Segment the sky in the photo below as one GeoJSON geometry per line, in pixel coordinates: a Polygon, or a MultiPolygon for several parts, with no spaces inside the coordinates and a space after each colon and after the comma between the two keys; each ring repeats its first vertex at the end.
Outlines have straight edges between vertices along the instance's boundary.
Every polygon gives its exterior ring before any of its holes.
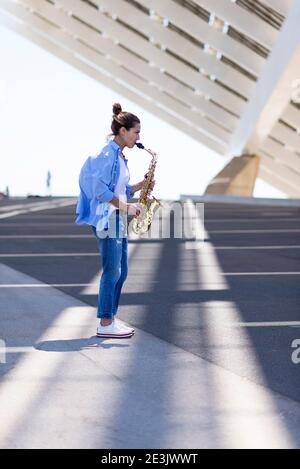
{"type": "MultiPolygon", "coordinates": [[[[96,81],[14,32],[0,25],[0,193],[8,187],[11,196],[25,196],[29,194],[47,195],[47,172],[51,171],[51,195],[56,196],[77,196],[79,191],[78,178],[81,167],[88,156],[98,154],[105,143],[110,130],[113,102],[120,102],[124,111],[128,111],[137,115],[141,121],[141,141],[144,145],[157,153],[158,157],[155,176],[156,183],[153,195],[162,199],[176,199],[182,194],[202,194],[210,181],[224,166],[224,158],[135,104],[96,81]]],[[[151,159],[148,153],[135,148],[125,150],[131,177],[130,184],[140,181],[147,170],[151,159]]],[[[255,197],[285,197],[283,194],[261,180],[257,180],[254,193],[255,197]]]]}

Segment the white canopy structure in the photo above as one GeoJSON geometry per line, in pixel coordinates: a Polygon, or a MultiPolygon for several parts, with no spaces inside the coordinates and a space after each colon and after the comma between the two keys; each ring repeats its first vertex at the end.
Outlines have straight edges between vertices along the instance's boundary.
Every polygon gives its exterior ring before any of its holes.
{"type": "Polygon", "coordinates": [[[225,157],[252,154],[260,155],[259,177],[291,197],[300,197],[300,0],[47,0],[0,0],[0,22],[110,88],[121,94],[225,157]]]}

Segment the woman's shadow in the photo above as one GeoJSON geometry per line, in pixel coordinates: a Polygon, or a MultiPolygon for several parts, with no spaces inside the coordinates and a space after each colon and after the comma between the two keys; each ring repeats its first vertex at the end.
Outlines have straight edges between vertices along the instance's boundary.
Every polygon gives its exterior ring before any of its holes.
{"type": "MultiPolygon", "coordinates": [[[[130,345],[128,344],[114,342],[106,343],[107,340],[111,340],[113,339],[99,338],[96,336],[92,336],[87,338],[59,340],[43,341],[37,343],[34,347],[38,350],[50,352],[70,352],[98,348],[124,347],[128,347],[130,345]]],[[[115,340],[120,340],[119,338],[115,340]]]]}

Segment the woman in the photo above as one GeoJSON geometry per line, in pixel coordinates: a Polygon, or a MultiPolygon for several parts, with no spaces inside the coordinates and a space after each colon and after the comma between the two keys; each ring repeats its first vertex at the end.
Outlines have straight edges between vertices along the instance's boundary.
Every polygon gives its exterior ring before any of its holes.
{"type": "Polygon", "coordinates": [[[85,223],[91,225],[92,230],[97,239],[102,260],[103,271],[100,281],[97,316],[100,320],[97,330],[97,337],[131,337],[135,330],[119,322],[116,318],[121,290],[127,275],[128,266],[127,255],[127,215],[136,216],[140,213],[138,205],[133,203],[127,203],[127,198],[131,199],[134,193],[142,189],[144,180],[134,185],[129,185],[129,174],[127,166],[127,161],[122,152],[125,147],[132,148],[139,139],[140,127],[140,121],[137,116],[128,112],[122,112],[120,104],[113,104],[113,115],[111,127],[113,137],[97,157],[89,157],[82,167],[79,180],[80,188],[80,194],[76,210],[77,216],[76,223],[81,224],[85,223]]]}

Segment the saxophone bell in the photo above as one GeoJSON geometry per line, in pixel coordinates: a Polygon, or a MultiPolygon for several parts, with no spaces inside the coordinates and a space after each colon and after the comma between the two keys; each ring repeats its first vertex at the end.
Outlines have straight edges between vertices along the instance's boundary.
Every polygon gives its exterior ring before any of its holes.
{"type": "Polygon", "coordinates": [[[144,184],[141,190],[140,196],[138,202],[142,209],[140,214],[132,220],[132,231],[136,234],[140,235],[146,233],[150,228],[154,214],[157,209],[161,204],[155,197],[149,198],[152,191],[152,183],[154,180],[154,174],[157,160],[157,156],[151,149],[146,149],[142,143],[136,142],[137,147],[146,151],[150,154],[152,158],[149,166],[147,174],[147,178],[145,178],[144,184]]]}

